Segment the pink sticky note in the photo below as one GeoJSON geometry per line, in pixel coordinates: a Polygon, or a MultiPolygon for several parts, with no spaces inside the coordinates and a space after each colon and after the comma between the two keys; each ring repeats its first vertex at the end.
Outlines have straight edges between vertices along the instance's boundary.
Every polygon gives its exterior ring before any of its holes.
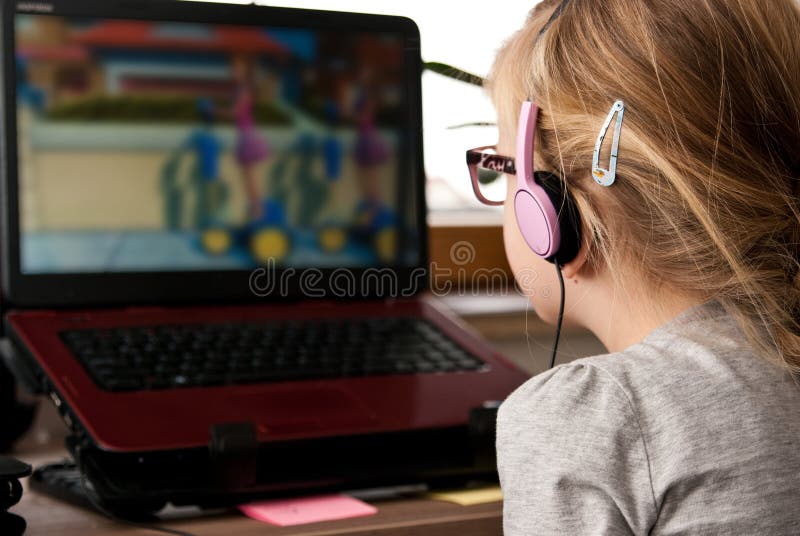
{"type": "Polygon", "coordinates": [[[253,519],[279,526],[289,526],[366,516],[378,513],[376,508],[359,500],[345,495],[337,494],[268,501],[247,504],[239,507],[241,512],[253,519]]]}

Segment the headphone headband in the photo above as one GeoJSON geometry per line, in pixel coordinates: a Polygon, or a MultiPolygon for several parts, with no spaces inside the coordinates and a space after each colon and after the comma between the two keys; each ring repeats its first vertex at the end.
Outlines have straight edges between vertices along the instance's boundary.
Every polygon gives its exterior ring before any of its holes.
{"type": "MultiPolygon", "coordinates": [[[[521,106],[516,144],[517,184],[517,191],[514,199],[516,216],[518,225],[527,244],[536,254],[546,259],[550,259],[559,251],[562,241],[558,213],[553,199],[537,180],[537,175],[534,171],[534,155],[535,133],[539,108],[530,101],[525,101],[521,106]]],[[[563,199],[559,206],[563,208],[563,199]]]]}

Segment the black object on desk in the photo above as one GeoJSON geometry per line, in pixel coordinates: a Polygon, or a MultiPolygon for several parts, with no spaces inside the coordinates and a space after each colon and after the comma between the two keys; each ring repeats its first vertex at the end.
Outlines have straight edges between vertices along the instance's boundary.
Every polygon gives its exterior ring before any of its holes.
{"type": "Polygon", "coordinates": [[[15,441],[29,428],[35,415],[35,406],[25,405],[18,402],[16,395],[17,390],[14,378],[1,359],[0,362],[0,452],[7,452],[15,441]]]}
{"type": "Polygon", "coordinates": [[[22,496],[22,487],[19,479],[29,476],[31,472],[31,466],[11,457],[0,456],[0,533],[13,536],[23,534],[26,528],[26,521],[21,517],[7,512],[8,509],[18,503],[22,496]]]}

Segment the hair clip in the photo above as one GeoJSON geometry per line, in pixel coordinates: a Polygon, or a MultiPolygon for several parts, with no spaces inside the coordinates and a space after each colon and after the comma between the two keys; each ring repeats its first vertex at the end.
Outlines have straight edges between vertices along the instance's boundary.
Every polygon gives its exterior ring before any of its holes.
{"type": "Polygon", "coordinates": [[[624,110],[624,101],[618,100],[613,105],[606,119],[598,137],[593,155],[592,171],[592,175],[595,181],[599,184],[606,187],[610,186],[614,183],[616,176],[616,172],[620,134],[623,120],[624,110]],[[615,114],[617,115],[613,138],[609,165],[608,169],[601,168],[599,162],[602,145],[615,114]]]}

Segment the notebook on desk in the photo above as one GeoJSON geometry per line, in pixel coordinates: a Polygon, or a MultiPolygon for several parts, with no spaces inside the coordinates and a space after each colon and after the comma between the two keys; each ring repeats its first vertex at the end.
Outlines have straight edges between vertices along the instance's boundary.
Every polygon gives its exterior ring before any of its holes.
{"type": "Polygon", "coordinates": [[[471,409],[488,400],[501,400],[526,377],[422,293],[427,288],[427,234],[422,172],[419,34],[411,20],[393,17],[184,2],[112,0],[3,2],[3,302],[6,333],[78,436],[105,455],[207,448],[215,425],[250,423],[258,445],[466,427],[471,409]]]}

